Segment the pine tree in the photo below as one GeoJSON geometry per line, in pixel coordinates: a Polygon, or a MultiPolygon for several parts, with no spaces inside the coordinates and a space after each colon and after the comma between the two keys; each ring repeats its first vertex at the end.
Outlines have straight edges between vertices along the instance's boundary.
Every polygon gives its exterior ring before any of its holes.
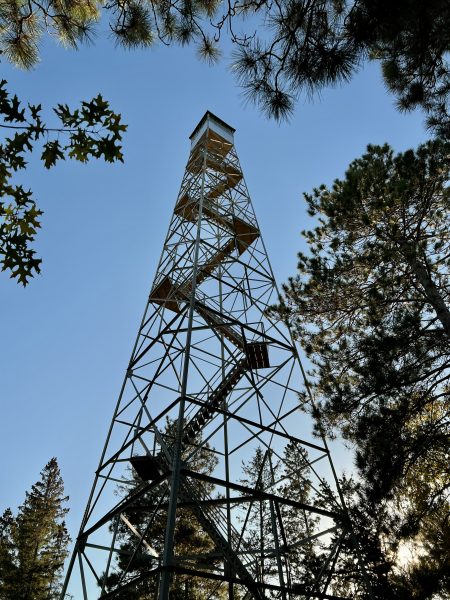
{"type": "MultiPolygon", "coordinates": [[[[291,441],[285,447],[283,457],[283,471],[281,493],[283,497],[302,503],[310,504],[313,493],[311,482],[307,476],[309,462],[304,448],[298,443],[291,441]]],[[[300,545],[294,545],[289,552],[289,561],[292,581],[308,584],[308,580],[312,581],[319,568],[320,563],[317,559],[321,549],[319,539],[316,543],[310,542],[308,546],[300,545]]],[[[299,531],[303,531],[307,534],[313,534],[316,527],[316,520],[311,516],[299,511],[295,511],[283,504],[280,509],[284,524],[286,540],[297,539],[299,531]]]]}
{"type": "Polygon", "coordinates": [[[246,93],[269,115],[279,117],[289,115],[299,94],[313,95],[325,87],[348,82],[367,60],[379,62],[387,89],[396,97],[398,110],[405,111],[421,107],[428,116],[427,124],[443,137],[450,137],[450,68],[448,57],[450,42],[450,9],[447,0],[398,0],[394,2],[387,0],[285,0],[275,3],[254,3],[255,10],[266,17],[271,31],[251,36],[238,45],[236,70],[246,93]]]}
{"type": "Polygon", "coordinates": [[[219,39],[229,34],[236,49],[234,69],[245,92],[265,112],[278,118],[290,113],[299,94],[311,95],[324,87],[349,81],[365,61],[378,61],[386,86],[395,95],[399,110],[409,110],[420,107],[427,113],[429,125],[442,136],[450,137],[450,68],[448,58],[450,47],[450,9],[447,0],[396,0],[283,0],[275,3],[265,0],[256,2],[236,0],[224,4],[216,0],[169,0],[165,2],[133,0],[102,3],[97,0],[39,1],[1,0],[0,5],[0,50],[7,59],[24,68],[31,68],[38,60],[42,34],[46,31],[63,44],[75,47],[92,38],[93,29],[103,14],[109,19],[110,28],[117,42],[125,47],[147,47],[159,40],[166,44],[196,44],[199,55],[209,61],[216,61],[220,55],[219,39]]]}
{"type": "Polygon", "coordinates": [[[15,553],[15,544],[13,539],[14,523],[14,517],[11,510],[8,507],[0,518],[0,597],[9,599],[14,597],[15,583],[17,580],[17,566],[14,559],[15,553]]]}
{"type": "Polygon", "coordinates": [[[32,486],[31,491],[27,492],[24,504],[20,506],[16,518],[8,508],[2,516],[0,522],[0,597],[4,600],[50,600],[58,598],[60,589],[60,579],[70,539],[67,532],[64,519],[68,511],[65,507],[68,497],[64,495],[63,483],[56,458],[52,458],[41,472],[41,479],[32,486]]]}
{"type": "MultiPolygon", "coordinates": [[[[274,526],[279,537],[278,544],[284,549],[281,553],[283,565],[289,575],[290,583],[294,586],[299,585],[304,589],[313,589],[315,576],[320,570],[323,564],[320,539],[311,542],[307,545],[298,541],[314,534],[318,520],[302,511],[280,502],[277,506],[271,501],[253,502],[244,514],[252,548],[261,548],[257,559],[261,575],[268,577],[278,568],[274,563],[271,552],[275,546],[274,526]],[[283,531],[280,537],[278,529],[282,521],[283,531]]],[[[309,462],[304,448],[298,443],[291,441],[285,447],[280,457],[274,452],[257,447],[252,457],[243,466],[243,484],[253,489],[276,494],[289,500],[311,505],[314,493],[308,476],[309,462]]]]}
{"type": "Polygon", "coordinates": [[[305,196],[311,213],[320,223],[313,230],[304,232],[310,253],[299,255],[299,272],[284,288],[284,301],[277,313],[291,321],[305,350],[315,365],[316,392],[321,401],[322,424],[332,431],[335,426],[356,447],[356,462],[362,484],[359,507],[362,522],[374,518],[374,528],[379,531],[381,545],[390,549],[383,566],[392,564],[388,580],[399,589],[417,590],[421,567],[426,570],[426,582],[417,598],[431,598],[436,591],[450,593],[448,581],[449,553],[438,532],[446,529],[450,510],[449,497],[448,442],[450,438],[450,240],[448,229],[450,218],[450,146],[436,140],[396,156],[390,147],[370,146],[366,154],[351,164],[343,180],[336,180],[331,190],[323,186],[305,196]],[[402,549],[411,543],[421,557],[416,566],[399,571],[397,565],[402,549]]]}
{"type": "MultiPolygon", "coordinates": [[[[261,579],[268,576],[273,568],[273,561],[265,560],[266,548],[268,544],[268,540],[272,538],[272,527],[271,508],[268,502],[256,502],[251,504],[245,515],[247,526],[248,537],[253,548],[260,548],[260,555],[258,558],[258,567],[261,575],[261,579]]],[[[264,451],[259,445],[246,464],[243,465],[242,471],[244,476],[240,482],[247,487],[257,490],[266,491],[272,491],[272,486],[278,478],[280,470],[280,465],[278,460],[272,456],[271,451],[264,451]]]]}
{"type": "MultiPolygon", "coordinates": [[[[167,512],[163,505],[152,512],[162,499],[167,504],[168,498],[164,483],[141,496],[126,513],[125,519],[119,518],[113,526],[116,530],[119,549],[117,561],[112,570],[104,579],[105,590],[109,591],[132,580],[159,564],[154,554],[162,556],[164,547],[167,512]],[[140,550],[136,553],[136,543],[139,535],[144,535],[140,550]]],[[[174,537],[174,552],[176,556],[192,555],[192,567],[195,568],[197,559],[202,565],[214,564],[214,558],[209,558],[208,554],[214,554],[214,545],[210,537],[201,528],[193,511],[185,507],[178,507],[174,537]]],[[[225,586],[215,581],[175,573],[172,582],[170,596],[174,600],[224,600],[227,596],[225,586]]],[[[158,586],[157,579],[147,579],[123,590],[117,597],[121,600],[145,600],[156,597],[158,586]]],[[[197,472],[208,475],[212,472],[217,462],[217,458],[206,443],[195,457],[189,461],[189,468],[197,472]]],[[[117,492],[119,496],[138,490],[143,484],[137,473],[130,468],[128,480],[118,487],[117,492]]],[[[167,420],[163,437],[169,447],[174,444],[176,422],[167,420]]],[[[196,438],[192,443],[184,448],[184,456],[188,456],[198,442],[196,438]]],[[[213,490],[210,484],[201,483],[202,491],[211,495],[213,490]]]]}

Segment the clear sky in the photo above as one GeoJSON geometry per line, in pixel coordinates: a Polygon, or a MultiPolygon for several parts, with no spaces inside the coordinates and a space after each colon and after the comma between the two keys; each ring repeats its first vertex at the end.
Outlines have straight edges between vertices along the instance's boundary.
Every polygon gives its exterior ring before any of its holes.
{"type": "Polygon", "coordinates": [[[405,150],[428,138],[421,114],[403,115],[395,111],[393,98],[386,93],[376,64],[363,69],[350,85],[325,91],[313,103],[301,101],[291,122],[279,125],[266,119],[251,105],[245,106],[233,79],[226,54],[218,66],[210,67],[196,60],[194,49],[157,47],[146,51],[126,51],[116,48],[111,39],[99,36],[95,44],[77,52],[64,50],[51,41],[46,42],[40,65],[28,74],[3,64],[3,77],[9,81],[9,89],[28,101],[50,107],[61,101],[72,106],[101,92],[129,126],[124,145],[125,164],[112,166],[93,162],[85,166],[66,161],[50,172],[34,162],[20,180],[33,189],[44,214],[36,246],[44,261],[41,274],[24,290],[2,273],[0,277],[0,512],[9,505],[15,510],[49,458],[57,456],[70,500],[68,524],[71,535],[75,537],[160,253],[189,152],[189,135],[207,109],[236,128],[235,144],[278,283],[295,273],[296,253],[301,247],[300,230],[313,224],[307,219],[301,193],[342,175],[350,161],[362,154],[367,144],[388,142],[397,150],[405,150]]]}

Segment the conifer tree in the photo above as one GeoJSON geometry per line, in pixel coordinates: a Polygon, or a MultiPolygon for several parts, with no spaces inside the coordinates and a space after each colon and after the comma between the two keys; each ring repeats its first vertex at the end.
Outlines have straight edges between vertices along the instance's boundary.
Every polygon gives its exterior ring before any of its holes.
{"type": "MultiPolygon", "coordinates": [[[[292,440],[285,446],[283,457],[283,475],[281,479],[281,495],[286,498],[300,503],[311,504],[313,493],[310,480],[307,475],[309,463],[304,447],[292,440]]],[[[310,542],[308,546],[294,546],[289,553],[289,560],[292,582],[301,581],[307,584],[308,578],[313,579],[314,574],[318,572],[320,562],[317,558],[321,551],[319,539],[316,543],[310,542]]],[[[316,519],[310,515],[297,510],[292,510],[289,506],[281,505],[281,509],[287,539],[296,539],[300,530],[312,535],[316,527],[316,519]]]]}
{"type": "Polygon", "coordinates": [[[195,44],[201,57],[214,62],[220,55],[220,38],[229,34],[236,49],[234,69],[245,92],[265,112],[278,118],[290,113],[299,94],[314,94],[324,87],[349,81],[366,61],[376,61],[380,64],[386,87],[395,95],[399,110],[409,110],[420,107],[427,113],[429,125],[442,136],[450,136],[449,96],[450,92],[450,68],[448,58],[450,47],[450,9],[447,0],[396,0],[283,0],[276,2],[265,0],[231,0],[227,4],[215,0],[148,0],[110,1],[103,3],[97,0],[45,1],[0,0],[0,50],[5,58],[24,68],[29,68],[37,62],[42,35],[46,30],[64,45],[74,47],[92,38],[93,29],[103,13],[107,18],[116,41],[125,47],[148,47],[160,40],[165,44],[195,44]]]}
{"type": "MultiPolygon", "coordinates": [[[[133,580],[159,564],[155,554],[162,556],[164,547],[167,512],[163,506],[158,509],[158,503],[168,503],[167,487],[164,481],[158,488],[154,488],[140,497],[126,513],[125,518],[119,518],[113,526],[119,543],[119,551],[116,563],[101,583],[106,591],[112,591],[118,584],[123,585],[133,580]],[[144,539],[136,553],[137,539],[141,534],[144,539]]],[[[185,507],[178,507],[174,537],[174,555],[184,556],[191,555],[193,569],[198,559],[203,566],[214,563],[214,558],[209,558],[208,554],[214,554],[214,545],[210,537],[201,527],[193,511],[185,507]]],[[[228,597],[226,587],[215,581],[175,573],[172,580],[170,596],[174,600],[224,600],[228,597]]],[[[155,597],[158,587],[156,579],[148,578],[121,591],[117,596],[120,600],[145,600],[155,597]]],[[[207,443],[195,456],[189,460],[189,468],[200,473],[210,475],[218,460],[207,443]]],[[[129,494],[131,490],[137,490],[144,484],[134,469],[130,469],[128,480],[118,487],[118,496],[129,494]]],[[[176,421],[167,421],[162,435],[168,447],[172,446],[175,440],[176,421]]],[[[199,440],[197,439],[184,449],[185,457],[190,454],[199,440]]],[[[203,493],[211,494],[213,490],[210,484],[202,482],[201,487],[203,493]]]]}
{"type": "Polygon", "coordinates": [[[396,156],[389,146],[369,146],[366,154],[351,164],[343,180],[336,180],[331,190],[323,186],[305,196],[311,213],[319,222],[313,230],[303,232],[310,251],[299,255],[298,273],[284,288],[284,301],[277,311],[279,315],[290,320],[306,352],[313,362],[316,392],[321,402],[321,422],[331,433],[335,427],[356,447],[356,462],[361,480],[358,507],[361,522],[372,523],[379,535],[380,547],[386,547],[383,569],[389,569],[389,584],[415,598],[432,598],[434,594],[449,594],[450,552],[440,533],[448,528],[450,480],[448,466],[448,451],[450,435],[450,240],[448,225],[450,221],[450,145],[435,140],[396,156]],[[419,557],[416,562],[399,568],[399,562],[406,545],[412,546],[419,557]]]}
{"type": "MultiPolygon", "coordinates": [[[[278,527],[281,519],[283,526],[283,545],[286,540],[287,551],[282,553],[292,586],[299,584],[304,588],[314,588],[315,577],[319,572],[323,564],[320,539],[311,542],[307,545],[298,543],[302,531],[306,537],[314,534],[317,523],[315,518],[282,502],[278,503],[279,517],[272,501],[252,503],[244,515],[253,548],[262,548],[258,558],[258,564],[261,575],[269,578],[276,568],[273,560],[269,560],[266,556],[269,548],[274,546],[274,527],[278,527]]],[[[282,459],[276,458],[276,453],[270,450],[264,451],[261,446],[257,447],[254,453],[243,467],[243,484],[254,489],[276,494],[289,500],[311,505],[314,493],[309,479],[307,475],[309,464],[305,450],[298,442],[290,441],[283,450],[282,459]]]]}
{"type": "MultiPolygon", "coordinates": [[[[253,548],[261,547],[258,566],[261,578],[270,576],[273,565],[273,561],[264,560],[265,550],[267,543],[267,539],[272,538],[272,523],[269,504],[266,502],[255,502],[250,505],[245,514],[245,518],[247,525],[248,536],[253,548]]],[[[247,463],[243,465],[242,471],[244,476],[241,481],[246,487],[267,492],[272,490],[272,486],[279,475],[280,471],[280,465],[278,460],[272,456],[269,450],[265,451],[258,445],[253,455],[249,459],[247,463]]]]}
{"type": "Polygon", "coordinates": [[[68,510],[65,506],[68,499],[64,494],[63,484],[56,458],[52,458],[41,472],[41,477],[26,494],[25,502],[19,508],[15,518],[9,508],[5,511],[0,520],[0,597],[4,600],[50,600],[58,598],[60,590],[60,581],[69,539],[64,520],[68,510]]]}

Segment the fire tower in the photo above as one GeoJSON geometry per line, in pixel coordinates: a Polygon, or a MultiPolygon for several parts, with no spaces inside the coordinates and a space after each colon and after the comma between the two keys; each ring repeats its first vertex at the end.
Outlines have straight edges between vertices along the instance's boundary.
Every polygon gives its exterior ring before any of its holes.
{"type": "Polygon", "coordinates": [[[234,129],[207,111],[192,134],[190,154],[155,277],[107,437],[60,598],[115,598],[164,600],[168,598],[257,600],[268,599],[344,598],[352,594],[343,583],[337,566],[351,534],[326,440],[312,436],[310,418],[299,407],[298,391],[306,384],[296,349],[287,327],[270,316],[266,309],[278,301],[277,289],[234,145],[234,129]]]}

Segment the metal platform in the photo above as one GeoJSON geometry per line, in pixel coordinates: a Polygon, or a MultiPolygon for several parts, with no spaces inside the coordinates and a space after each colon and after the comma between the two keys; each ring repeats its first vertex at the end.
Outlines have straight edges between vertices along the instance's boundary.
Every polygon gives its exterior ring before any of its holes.
{"type": "Polygon", "coordinates": [[[61,597],[73,589],[77,598],[122,598],[132,592],[135,598],[171,598],[172,590],[195,588],[203,599],[342,598],[362,583],[354,581],[346,585],[337,566],[349,535],[349,519],[340,498],[326,440],[312,436],[312,423],[308,413],[299,411],[298,393],[303,387],[302,373],[295,345],[285,325],[268,317],[267,308],[278,301],[278,293],[234,145],[234,129],[208,111],[192,133],[190,153],[155,278],[110,427],[61,597]],[[180,528],[190,526],[200,535],[201,547],[181,538],[180,528]]]}

